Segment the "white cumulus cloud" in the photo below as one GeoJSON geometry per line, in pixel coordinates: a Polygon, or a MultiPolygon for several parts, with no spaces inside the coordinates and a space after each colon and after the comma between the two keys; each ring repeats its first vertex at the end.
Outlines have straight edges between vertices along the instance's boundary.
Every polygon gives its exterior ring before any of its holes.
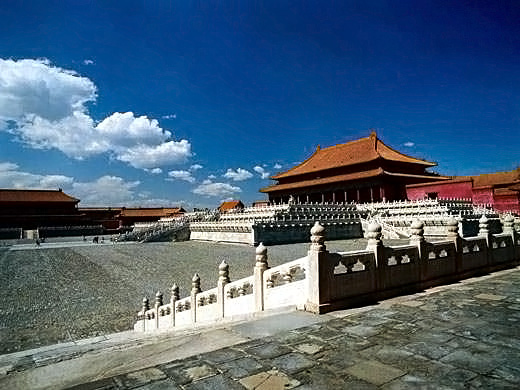
{"type": "Polygon", "coordinates": [[[78,182],[72,184],[72,194],[81,200],[81,206],[91,206],[124,205],[131,201],[135,198],[135,193],[134,189],[141,183],[137,181],[126,182],[123,178],[115,176],[105,175],[92,182],[78,182]]]}
{"type": "Polygon", "coordinates": [[[233,169],[228,169],[227,172],[222,176],[229,179],[231,179],[234,181],[241,181],[249,179],[254,176],[253,175],[252,173],[246,170],[241,168],[237,168],[235,172],[233,169]]]}
{"type": "Polygon", "coordinates": [[[144,170],[152,174],[161,174],[163,169],[155,167],[157,168],[147,169],[144,170]]]}
{"type": "Polygon", "coordinates": [[[409,141],[403,144],[405,145],[403,146],[408,147],[412,147],[416,144],[413,142],[409,141]]]}
{"type": "Polygon", "coordinates": [[[97,89],[93,82],[87,78],[79,76],[75,72],[52,66],[48,60],[38,60],[26,59],[17,61],[0,59],[0,117],[4,119],[23,122],[35,116],[51,121],[60,120],[71,115],[75,112],[84,112],[86,103],[95,101],[97,94],[97,89]]]}
{"type": "Polygon", "coordinates": [[[97,88],[91,80],[74,72],[51,65],[48,60],[8,60],[0,59],[0,129],[9,131],[30,147],[42,149],[58,149],[71,158],[81,159],[101,153],[107,153],[115,159],[140,169],[152,169],[162,165],[167,165],[182,162],[192,156],[191,145],[187,140],[174,141],[170,132],[161,128],[157,120],[135,115],[131,112],[117,112],[104,119],[98,124],[89,116],[87,104],[97,101],[97,88]]]}
{"type": "Polygon", "coordinates": [[[121,149],[117,148],[118,150],[115,154],[116,159],[127,163],[136,168],[149,168],[181,162],[186,160],[191,154],[191,144],[186,140],[182,140],[178,142],[170,141],[156,145],[136,145],[132,147],[121,149]]]}
{"type": "Polygon", "coordinates": [[[193,171],[195,171],[203,168],[203,166],[199,164],[194,164],[190,166],[190,170],[193,171]]]}
{"type": "Polygon", "coordinates": [[[217,182],[213,182],[210,180],[205,180],[204,182],[195,188],[192,192],[198,195],[209,197],[219,197],[219,198],[232,196],[233,194],[242,192],[241,187],[233,186],[227,183],[217,182]]]}
{"type": "Polygon", "coordinates": [[[66,193],[80,200],[80,207],[94,206],[161,207],[165,206],[174,207],[188,202],[161,198],[154,198],[152,193],[147,191],[138,191],[140,181],[129,181],[117,176],[105,175],[92,181],[78,182],[72,177],[55,174],[43,175],[22,171],[17,164],[10,162],[0,162],[0,188],[29,189],[49,189],[56,190],[60,187],[66,193]]]}
{"type": "Polygon", "coordinates": [[[282,165],[278,163],[277,163],[272,167],[275,169],[281,169],[282,167],[282,165]]]}
{"type": "Polygon", "coordinates": [[[168,171],[168,176],[172,178],[186,181],[191,183],[195,182],[195,178],[191,175],[191,172],[184,170],[173,170],[169,172],[168,171]]]}
{"type": "Polygon", "coordinates": [[[262,166],[256,166],[252,169],[260,175],[262,179],[265,179],[269,177],[270,173],[271,172],[267,172],[262,166]]]}
{"type": "Polygon", "coordinates": [[[85,59],[83,62],[84,65],[94,65],[95,62],[93,60],[89,59],[85,59]]]}
{"type": "Polygon", "coordinates": [[[17,164],[9,162],[2,162],[0,165],[0,188],[29,189],[49,189],[68,188],[72,183],[74,178],[62,175],[43,175],[26,172],[19,170],[19,166],[17,164]]]}

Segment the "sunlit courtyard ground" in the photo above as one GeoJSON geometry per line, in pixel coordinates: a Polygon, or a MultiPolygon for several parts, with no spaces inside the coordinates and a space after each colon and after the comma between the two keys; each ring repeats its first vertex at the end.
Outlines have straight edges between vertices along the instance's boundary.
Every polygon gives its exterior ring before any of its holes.
{"type": "MultiPolygon", "coordinates": [[[[248,246],[199,242],[155,243],[128,243],[114,244],[107,241],[103,244],[80,243],[60,244],[55,241],[43,244],[39,249],[35,245],[0,247],[0,283],[2,287],[2,298],[0,302],[0,354],[39,346],[131,329],[143,297],[147,295],[152,303],[156,290],[163,291],[165,301],[169,299],[171,286],[175,282],[179,285],[181,297],[188,295],[194,273],[199,273],[203,290],[215,287],[218,276],[218,265],[224,258],[230,266],[230,275],[232,280],[252,275],[255,258],[255,248],[248,246]]],[[[306,255],[309,243],[268,247],[269,266],[275,266],[306,255]]],[[[330,251],[344,251],[365,248],[366,239],[327,242],[330,251]]]]}

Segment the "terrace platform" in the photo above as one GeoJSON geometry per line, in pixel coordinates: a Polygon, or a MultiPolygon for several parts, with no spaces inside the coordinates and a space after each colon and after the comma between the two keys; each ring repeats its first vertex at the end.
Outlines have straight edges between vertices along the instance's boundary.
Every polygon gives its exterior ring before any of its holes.
{"type": "Polygon", "coordinates": [[[172,330],[151,333],[125,332],[0,356],[0,388],[5,389],[180,389],[331,389],[517,389],[520,379],[520,267],[437,287],[420,293],[386,300],[376,305],[318,315],[301,312],[277,312],[224,326],[180,332],[172,330]]]}

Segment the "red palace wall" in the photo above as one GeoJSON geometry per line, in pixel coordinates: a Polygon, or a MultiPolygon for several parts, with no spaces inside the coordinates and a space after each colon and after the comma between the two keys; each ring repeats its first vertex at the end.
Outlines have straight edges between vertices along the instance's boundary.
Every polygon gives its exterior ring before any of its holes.
{"type": "Polygon", "coordinates": [[[436,183],[427,183],[415,186],[406,186],[408,200],[421,200],[429,197],[429,194],[435,193],[437,198],[442,199],[471,199],[474,205],[489,205],[498,211],[520,213],[520,200],[517,194],[495,194],[492,186],[472,188],[472,181],[458,181],[460,182],[436,183]]]}
{"type": "Polygon", "coordinates": [[[480,205],[489,204],[493,205],[494,203],[493,190],[491,187],[485,187],[481,188],[474,188],[473,191],[473,204],[480,205]]]}
{"type": "Polygon", "coordinates": [[[452,198],[458,198],[471,199],[473,195],[472,185],[472,181],[463,181],[465,182],[445,183],[436,183],[426,184],[419,186],[407,186],[406,190],[408,200],[419,200],[427,198],[429,193],[437,193],[437,197],[447,199],[452,198]]]}
{"type": "Polygon", "coordinates": [[[516,213],[520,213],[520,200],[517,195],[511,195],[503,196],[505,195],[495,196],[494,208],[499,211],[511,211],[516,213]]]}

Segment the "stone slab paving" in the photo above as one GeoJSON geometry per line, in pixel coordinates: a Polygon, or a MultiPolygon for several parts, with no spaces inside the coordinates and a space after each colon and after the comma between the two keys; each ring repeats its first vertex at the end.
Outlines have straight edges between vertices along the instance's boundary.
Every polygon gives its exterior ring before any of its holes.
{"type": "MultiPolygon", "coordinates": [[[[79,390],[126,389],[156,390],[161,389],[270,389],[385,389],[520,389],[520,267],[446,286],[437,287],[415,295],[391,299],[373,306],[341,311],[321,316],[314,316],[304,313],[285,313],[204,333],[196,337],[189,335],[176,339],[166,335],[157,338],[153,344],[142,342],[141,348],[135,349],[133,359],[124,360],[112,351],[98,351],[98,371],[95,378],[68,388],[79,390]],[[200,354],[194,348],[220,339],[212,350],[200,354]],[[161,355],[163,360],[154,362],[153,353],[161,355]],[[190,342],[194,347],[189,354],[190,342]],[[182,359],[175,358],[177,351],[182,359]]],[[[21,383],[13,379],[38,369],[31,355],[24,355],[16,370],[4,370],[0,375],[0,388],[15,389],[21,383]]],[[[57,370],[60,363],[49,361],[48,371],[57,370]]],[[[46,378],[41,377],[43,385],[35,388],[58,388],[44,385],[46,378]]]]}

